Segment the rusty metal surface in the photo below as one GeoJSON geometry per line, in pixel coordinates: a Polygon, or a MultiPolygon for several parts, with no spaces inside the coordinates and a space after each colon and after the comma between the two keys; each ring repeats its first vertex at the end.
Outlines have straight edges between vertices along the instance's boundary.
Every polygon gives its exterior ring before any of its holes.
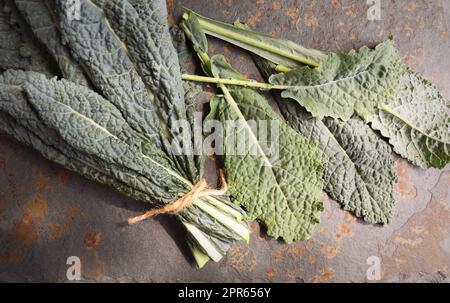
{"type": "MultiPolygon", "coordinates": [[[[266,238],[256,223],[251,224],[254,231],[250,245],[240,244],[231,249],[226,259],[218,264],[210,263],[202,271],[194,268],[183,240],[183,232],[172,218],[161,218],[130,227],[124,225],[125,219],[144,210],[144,205],[126,198],[101,185],[94,184],[45,160],[35,152],[18,144],[4,136],[0,136],[0,281],[66,281],[66,261],[69,256],[77,256],[81,258],[83,279],[95,281],[147,281],[168,282],[172,281],[239,282],[333,282],[366,281],[367,259],[373,255],[382,259],[382,281],[449,281],[450,269],[450,167],[441,171],[417,169],[401,159],[397,163],[397,170],[400,180],[396,187],[398,204],[393,222],[387,227],[366,225],[340,209],[339,205],[323,195],[325,209],[321,224],[310,241],[287,245],[275,240],[266,238]]],[[[267,0],[169,0],[170,22],[178,20],[183,6],[192,8],[205,15],[231,22],[238,18],[248,23],[252,28],[291,39],[307,46],[324,50],[343,51],[367,44],[372,45],[393,34],[406,62],[413,68],[438,85],[446,97],[450,97],[450,2],[445,0],[423,1],[406,1],[382,0],[381,21],[367,21],[367,1],[327,0],[323,1],[267,0]]],[[[260,78],[248,55],[229,46],[213,43],[211,51],[224,53],[236,67],[251,77],[260,78]]]]}

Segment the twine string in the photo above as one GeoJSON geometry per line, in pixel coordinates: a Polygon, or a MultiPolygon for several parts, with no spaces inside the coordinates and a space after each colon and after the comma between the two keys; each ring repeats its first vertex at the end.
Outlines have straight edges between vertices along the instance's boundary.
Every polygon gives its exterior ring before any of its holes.
{"type": "Polygon", "coordinates": [[[225,194],[228,188],[228,187],[223,170],[219,170],[219,176],[221,184],[221,189],[208,189],[206,180],[202,179],[196,184],[192,188],[189,192],[174,202],[168,204],[163,207],[154,209],[151,210],[142,215],[131,218],[127,221],[130,225],[138,223],[161,214],[168,214],[175,215],[181,212],[186,208],[190,206],[198,199],[203,197],[216,196],[221,196],[225,194]]]}

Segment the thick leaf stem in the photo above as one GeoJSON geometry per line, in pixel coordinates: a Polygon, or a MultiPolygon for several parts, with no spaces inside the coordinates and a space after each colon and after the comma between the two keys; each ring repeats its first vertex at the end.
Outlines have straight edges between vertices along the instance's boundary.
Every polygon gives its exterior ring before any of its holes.
{"type": "Polygon", "coordinates": [[[275,71],[282,73],[290,72],[292,69],[289,67],[281,65],[277,65],[275,68],[275,71]]]}
{"type": "MultiPolygon", "coordinates": [[[[193,204],[204,212],[215,221],[218,222],[241,239],[248,243],[250,240],[250,231],[247,225],[242,222],[243,218],[243,214],[233,208],[220,200],[213,197],[208,197],[195,201],[193,204]]],[[[205,260],[205,254],[215,262],[219,261],[223,256],[223,252],[219,249],[212,239],[208,237],[193,224],[184,224],[191,236],[195,239],[196,244],[192,247],[198,247],[204,254],[202,254],[197,251],[193,251],[194,256],[198,265],[203,267],[205,260]]],[[[208,74],[212,74],[211,67],[211,59],[207,52],[207,46],[202,46],[196,39],[193,33],[184,22],[180,22],[180,26],[185,33],[187,38],[192,42],[195,51],[201,60],[204,71],[208,74]]],[[[193,75],[192,78],[198,81],[200,76],[193,75]]],[[[186,16],[183,17],[187,22],[186,16]]]]}
{"type": "Polygon", "coordinates": [[[199,82],[206,83],[229,85],[243,86],[248,87],[257,88],[265,90],[284,90],[292,88],[292,86],[273,85],[268,83],[263,83],[259,82],[231,79],[217,78],[186,74],[183,74],[182,77],[183,80],[199,82]]]}
{"type": "Polygon", "coordinates": [[[255,40],[250,37],[236,33],[225,28],[220,27],[212,23],[205,19],[198,18],[199,23],[206,33],[211,32],[219,34],[231,39],[262,49],[284,57],[298,62],[304,64],[309,65],[313,67],[318,67],[319,64],[308,59],[300,56],[295,55],[272,46],[266,43],[256,40],[255,40]]]}

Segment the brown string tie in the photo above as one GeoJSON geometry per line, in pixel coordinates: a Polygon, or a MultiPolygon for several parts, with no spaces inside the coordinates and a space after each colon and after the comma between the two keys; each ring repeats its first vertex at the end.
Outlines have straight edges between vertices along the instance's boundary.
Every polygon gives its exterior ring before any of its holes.
{"type": "Polygon", "coordinates": [[[172,203],[170,203],[161,208],[153,209],[149,211],[142,215],[135,217],[129,219],[128,222],[130,225],[138,223],[145,220],[156,216],[162,214],[168,214],[175,215],[179,213],[187,207],[191,206],[196,200],[203,197],[212,196],[221,196],[225,194],[228,188],[228,187],[223,170],[219,170],[219,176],[221,184],[221,189],[208,189],[206,180],[202,179],[195,185],[192,188],[188,193],[184,195],[179,199],[172,203]]]}

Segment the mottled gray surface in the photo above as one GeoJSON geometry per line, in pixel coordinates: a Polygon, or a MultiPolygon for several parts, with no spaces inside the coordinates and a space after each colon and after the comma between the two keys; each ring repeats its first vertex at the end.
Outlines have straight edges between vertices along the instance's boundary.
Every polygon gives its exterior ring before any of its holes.
{"type": "MultiPolygon", "coordinates": [[[[392,224],[385,227],[364,224],[339,208],[338,204],[323,196],[326,208],[320,225],[310,241],[288,245],[266,238],[255,222],[252,226],[255,231],[250,245],[240,244],[232,248],[225,260],[218,264],[209,263],[202,271],[194,268],[183,240],[183,232],[174,219],[167,217],[151,220],[129,228],[124,223],[127,218],[145,210],[144,205],[127,199],[105,187],[87,181],[45,160],[32,150],[19,145],[4,136],[0,136],[0,281],[66,281],[66,259],[70,256],[80,256],[83,267],[83,279],[99,281],[162,281],[249,282],[287,281],[328,282],[366,281],[367,259],[373,255],[381,259],[383,281],[432,282],[449,282],[450,268],[450,167],[442,171],[418,169],[399,159],[396,170],[401,179],[396,187],[398,204],[392,224]]],[[[328,0],[323,1],[213,0],[168,1],[171,22],[178,19],[183,6],[191,8],[211,17],[229,21],[239,18],[255,29],[289,38],[308,46],[324,50],[343,51],[366,44],[372,45],[385,39],[389,33],[393,34],[406,62],[413,68],[437,84],[446,96],[450,98],[450,63],[448,59],[450,42],[450,2],[445,0],[423,1],[406,1],[382,0],[382,20],[370,22],[366,19],[367,8],[366,1],[328,0]]],[[[213,43],[212,51],[225,53],[236,67],[253,78],[260,78],[248,55],[223,44],[213,43]]]]}

